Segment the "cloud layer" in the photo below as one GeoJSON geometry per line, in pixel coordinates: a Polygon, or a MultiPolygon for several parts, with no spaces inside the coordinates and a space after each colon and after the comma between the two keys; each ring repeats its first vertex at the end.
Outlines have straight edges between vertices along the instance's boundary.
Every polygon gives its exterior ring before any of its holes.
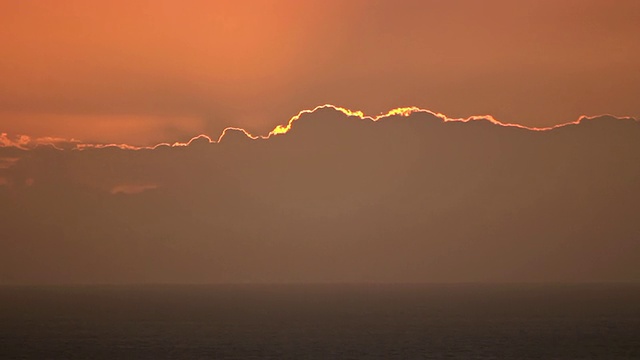
{"type": "Polygon", "coordinates": [[[1,225],[0,283],[237,282],[375,281],[410,282],[433,281],[636,281],[640,279],[640,224],[637,220],[640,195],[640,122],[630,118],[594,117],[550,129],[532,129],[501,124],[490,117],[456,120],[415,108],[401,109],[374,119],[345,109],[326,106],[303,112],[265,137],[255,136],[238,129],[228,129],[218,140],[199,136],[188,143],[142,148],[56,143],[52,146],[26,146],[34,142],[10,138],[0,150],[0,213],[1,225]]]}

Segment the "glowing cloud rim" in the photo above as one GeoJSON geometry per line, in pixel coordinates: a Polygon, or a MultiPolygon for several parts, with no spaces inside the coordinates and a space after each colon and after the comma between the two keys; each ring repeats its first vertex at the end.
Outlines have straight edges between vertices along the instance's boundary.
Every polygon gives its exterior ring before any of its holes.
{"type": "Polygon", "coordinates": [[[67,140],[56,138],[38,138],[32,139],[24,135],[19,135],[15,140],[11,140],[6,133],[0,133],[0,147],[15,147],[23,150],[27,150],[42,146],[48,146],[58,150],[65,150],[58,145],[65,143],[70,145],[70,149],[79,151],[89,149],[117,148],[123,150],[153,150],[163,147],[187,147],[195,141],[203,139],[211,143],[220,143],[229,131],[237,131],[243,133],[247,138],[255,140],[265,140],[275,136],[286,134],[290,131],[296,121],[306,114],[310,114],[323,109],[332,109],[350,117],[356,117],[363,120],[377,121],[388,117],[397,116],[407,117],[415,113],[425,113],[440,119],[444,122],[466,122],[482,120],[488,121],[494,125],[506,127],[512,127],[530,131],[547,131],[571,125],[577,125],[586,119],[593,119],[598,117],[607,116],[622,120],[629,119],[638,120],[631,117],[619,117],[609,114],[590,116],[583,115],[574,121],[547,127],[530,127],[518,124],[501,122],[490,115],[478,115],[465,118],[450,118],[443,114],[416,107],[400,107],[375,116],[367,115],[361,110],[356,111],[330,104],[323,104],[311,109],[302,110],[288,120],[287,125],[278,125],[266,135],[255,135],[242,128],[236,127],[226,127],[216,140],[205,134],[197,135],[186,142],[162,143],[152,146],[137,146],[126,144],[95,144],[83,143],[75,139],[67,140]]]}

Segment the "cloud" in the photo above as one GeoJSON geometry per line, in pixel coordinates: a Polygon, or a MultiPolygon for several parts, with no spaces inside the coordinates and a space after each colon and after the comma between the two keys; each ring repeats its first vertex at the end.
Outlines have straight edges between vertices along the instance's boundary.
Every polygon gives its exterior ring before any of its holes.
{"type": "Polygon", "coordinates": [[[0,159],[21,158],[1,170],[0,205],[3,251],[0,255],[0,279],[8,283],[235,282],[376,281],[386,282],[465,281],[636,281],[640,279],[640,225],[637,220],[637,205],[640,201],[640,123],[633,119],[608,116],[586,117],[561,126],[539,129],[503,124],[489,116],[455,119],[419,108],[405,108],[373,117],[327,104],[298,114],[285,124],[262,136],[230,127],[218,139],[201,135],[188,142],[145,147],[74,144],[73,149],[61,150],[44,146],[0,147],[0,159]]]}
{"type": "Polygon", "coordinates": [[[0,147],[12,147],[23,150],[32,149],[41,146],[50,146],[57,149],[70,149],[75,148],[79,141],[74,139],[68,139],[57,137],[32,137],[25,135],[17,135],[11,136],[6,133],[0,133],[0,147]]]}
{"type": "Polygon", "coordinates": [[[110,192],[112,194],[120,194],[129,195],[138,194],[150,190],[157,189],[159,185],[151,184],[122,184],[124,185],[119,185],[112,188],[110,192]]]}
{"type": "Polygon", "coordinates": [[[3,157],[1,158],[0,159],[0,169],[8,169],[16,165],[20,158],[16,157],[3,157]]]}
{"type": "MultiPolygon", "coordinates": [[[[415,113],[423,113],[436,118],[444,122],[457,122],[486,121],[492,124],[507,127],[512,127],[535,131],[546,131],[577,124],[585,120],[604,117],[616,117],[611,115],[602,115],[593,117],[581,116],[578,120],[547,127],[531,127],[519,124],[502,122],[490,115],[474,116],[466,118],[450,118],[443,114],[416,107],[407,107],[395,108],[375,116],[366,115],[363,111],[356,111],[330,104],[323,104],[310,109],[303,110],[291,118],[286,124],[278,125],[265,135],[254,135],[245,129],[236,127],[225,127],[215,141],[210,136],[203,134],[198,135],[185,142],[162,143],[148,146],[137,146],[132,144],[118,143],[88,143],[73,139],[68,139],[57,137],[39,137],[35,138],[25,135],[18,135],[11,137],[5,133],[0,133],[0,146],[18,148],[24,150],[39,146],[48,145],[58,149],[75,149],[79,150],[109,148],[119,148],[125,150],[132,150],[155,149],[161,147],[184,147],[200,141],[211,143],[220,142],[228,133],[241,134],[250,139],[268,139],[273,136],[286,134],[300,117],[327,109],[341,113],[349,117],[353,117],[365,120],[375,121],[398,116],[407,117],[415,113]]],[[[618,119],[631,119],[627,116],[618,119]]]]}

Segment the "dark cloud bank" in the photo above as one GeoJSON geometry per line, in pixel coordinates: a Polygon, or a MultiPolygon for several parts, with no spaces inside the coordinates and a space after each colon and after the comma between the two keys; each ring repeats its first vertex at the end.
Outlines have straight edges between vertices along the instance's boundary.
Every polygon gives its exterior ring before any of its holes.
{"type": "Polygon", "coordinates": [[[60,151],[44,145],[27,151],[11,147],[0,148],[0,283],[289,282],[594,281],[640,281],[640,122],[603,116],[543,132],[497,125],[487,121],[447,122],[429,113],[387,117],[373,123],[327,108],[302,116],[287,134],[254,141],[238,131],[229,131],[219,144],[199,138],[186,147],[160,147],[153,150],[125,150],[114,148],[60,151]]]}

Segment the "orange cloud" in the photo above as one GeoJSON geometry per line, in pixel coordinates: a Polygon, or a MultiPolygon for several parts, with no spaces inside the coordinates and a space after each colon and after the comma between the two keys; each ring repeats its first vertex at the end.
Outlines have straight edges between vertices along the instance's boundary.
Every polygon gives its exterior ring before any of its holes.
{"type": "Polygon", "coordinates": [[[186,138],[205,131],[205,124],[203,118],[192,116],[158,116],[124,115],[61,114],[51,114],[0,112],[0,129],[11,129],[12,133],[4,132],[0,138],[0,144],[5,146],[13,144],[23,145],[36,139],[40,142],[60,142],[91,143],[95,144],[117,142],[132,144],[156,144],[169,137],[179,138],[186,138]]]}
{"type": "Polygon", "coordinates": [[[51,146],[58,149],[69,148],[73,148],[75,143],[76,144],[80,142],[78,140],[47,136],[43,137],[37,137],[33,138],[26,135],[20,135],[10,136],[6,133],[0,133],[0,147],[14,147],[23,150],[32,149],[41,146],[51,146]]]}
{"type": "Polygon", "coordinates": [[[8,169],[16,165],[20,158],[14,157],[0,157],[0,169],[8,169]]]}

